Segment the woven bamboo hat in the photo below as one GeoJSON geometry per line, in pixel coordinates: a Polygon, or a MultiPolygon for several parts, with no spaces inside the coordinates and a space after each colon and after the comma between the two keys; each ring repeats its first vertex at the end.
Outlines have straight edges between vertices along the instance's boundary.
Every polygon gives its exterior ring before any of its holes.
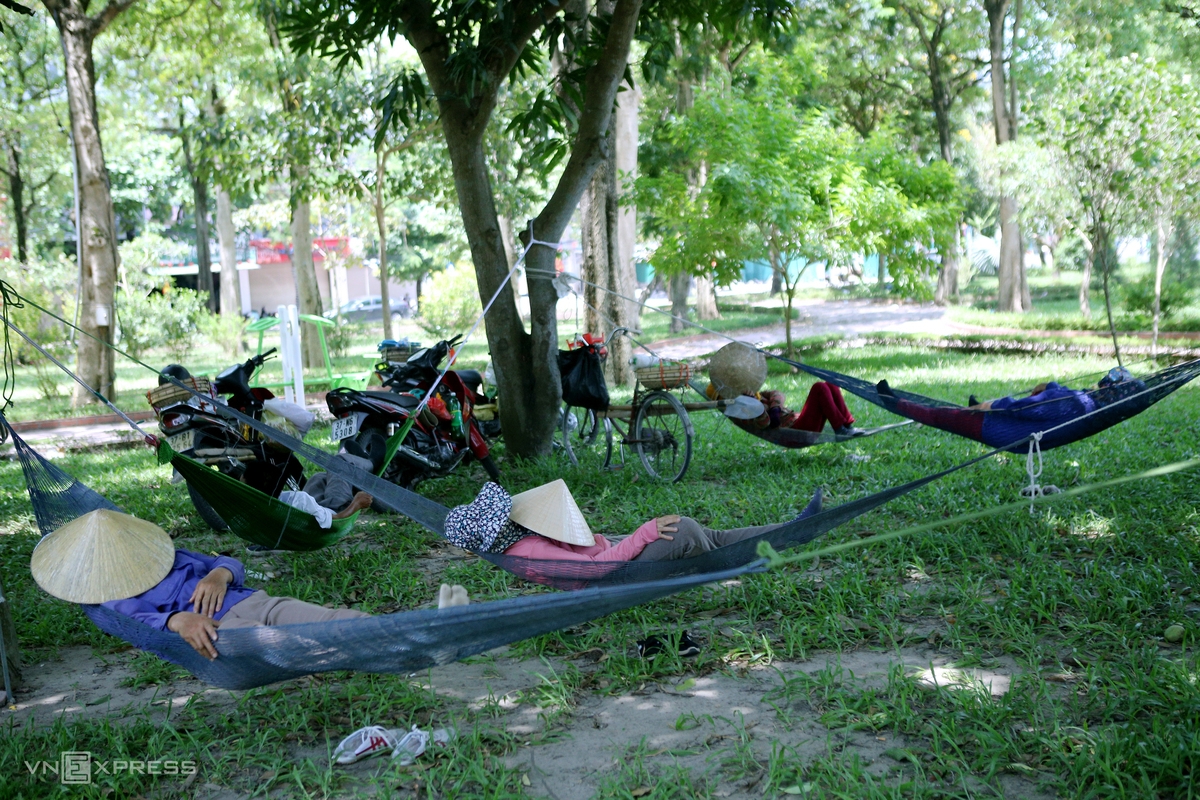
{"type": "Polygon", "coordinates": [[[73,603],[96,604],[133,597],[155,586],[169,573],[174,562],[175,550],[169,535],[157,525],[117,511],[101,509],[85,514],[44,537],[35,548],[31,561],[31,571],[37,584],[51,595],[73,603]]]}
{"type": "Polygon", "coordinates": [[[590,546],[595,545],[595,538],[567,486],[561,478],[552,482],[513,496],[510,519],[533,532],[571,545],[590,546]]]}
{"type": "Polygon", "coordinates": [[[767,372],[766,356],[751,345],[740,342],[732,342],[724,346],[713,355],[708,367],[710,379],[720,397],[727,399],[732,399],[747,393],[756,393],[765,383],[767,372]]]}

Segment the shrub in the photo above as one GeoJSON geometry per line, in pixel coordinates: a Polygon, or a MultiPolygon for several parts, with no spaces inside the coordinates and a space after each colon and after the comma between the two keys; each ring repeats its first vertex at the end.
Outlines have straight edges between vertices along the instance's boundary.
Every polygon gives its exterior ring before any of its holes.
{"type": "Polygon", "coordinates": [[[227,357],[234,360],[239,359],[243,351],[245,330],[248,324],[248,320],[237,314],[214,314],[206,310],[201,313],[198,322],[200,330],[209,341],[220,348],[227,357]]]}
{"type": "MultiPolygon", "coordinates": [[[[21,296],[65,319],[73,319],[78,271],[73,262],[61,256],[56,260],[39,261],[34,259],[20,265],[14,260],[0,261],[0,276],[14,287],[21,296]]],[[[8,307],[9,320],[48,353],[61,361],[69,359],[71,351],[69,328],[31,305],[27,304],[23,308],[8,307]]],[[[59,386],[62,372],[22,337],[14,333],[10,337],[18,363],[32,368],[39,395],[44,401],[62,397],[59,386]]]]}
{"type": "Polygon", "coordinates": [[[439,339],[445,339],[459,333],[464,333],[480,314],[481,306],[475,274],[470,264],[459,263],[434,276],[420,299],[420,313],[416,319],[420,327],[439,339]]]}
{"type": "MultiPolygon", "coordinates": [[[[1154,295],[1154,276],[1152,272],[1123,286],[1124,306],[1128,311],[1144,317],[1148,321],[1152,318],[1154,295]]],[[[1169,317],[1174,313],[1187,306],[1191,300],[1191,288],[1165,274],[1160,299],[1160,308],[1163,319],[1169,317]]]]}

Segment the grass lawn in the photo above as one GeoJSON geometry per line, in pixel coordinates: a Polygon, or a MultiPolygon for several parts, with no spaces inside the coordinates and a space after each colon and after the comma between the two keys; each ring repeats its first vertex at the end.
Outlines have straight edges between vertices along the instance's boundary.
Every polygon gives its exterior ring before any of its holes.
{"type": "MultiPolygon", "coordinates": [[[[10,711],[0,746],[0,797],[57,795],[57,781],[29,778],[22,762],[56,758],[59,750],[195,759],[212,796],[330,797],[367,796],[506,798],[546,794],[534,771],[523,766],[598,735],[600,704],[648,708],[656,685],[675,709],[660,731],[623,739],[616,725],[601,733],[614,741],[582,756],[596,796],[616,798],[833,797],[1187,797],[1200,793],[1199,564],[1200,482],[1192,472],[1068,500],[1037,514],[1013,513],[690,592],[523,643],[466,666],[485,676],[504,659],[538,664],[539,679],[512,697],[480,704],[426,687],[427,676],[336,675],[237,693],[224,703],[198,694],[163,717],[147,705],[106,716],[64,715],[37,724],[10,711]],[[369,721],[394,727],[456,725],[461,736],[448,752],[406,770],[377,760],[370,769],[333,769],[327,755],[341,736],[369,721]],[[1005,677],[1008,691],[929,689],[903,659],[914,655],[1005,677]],[[696,659],[637,657],[634,640],[686,628],[705,645],[696,659]],[[692,701],[721,705],[721,696],[687,699],[687,689],[709,680],[742,693],[720,713],[689,712],[692,701]],[[859,680],[841,665],[870,656],[896,665],[874,684],[859,680]],[[659,733],[695,737],[681,750],[654,744],[659,733]],[[1181,643],[1165,642],[1164,631],[1175,623],[1185,628],[1181,643]]],[[[696,413],[698,451],[682,484],[656,485],[632,462],[623,471],[603,472],[589,453],[575,470],[556,457],[520,464],[498,453],[508,489],[516,492],[562,475],[597,531],[623,535],[654,514],[684,513],[716,528],[784,521],[820,486],[836,504],[951,466],[981,452],[977,444],[917,426],[846,444],[786,452],[747,436],[713,413],[696,413]]],[[[433,537],[402,518],[367,515],[349,540],[320,553],[273,555],[250,562],[271,593],[383,612],[426,604],[440,581],[463,583],[478,601],[537,591],[476,558],[449,559],[433,537]]],[[[87,645],[107,659],[126,659],[135,682],[170,698],[195,684],[150,657],[128,655],[123,644],[95,631],[77,609],[39,593],[26,569],[37,535],[18,463],[0,462],[0,565],[25,652],[40,663],[71,646],[87,645]]],[[[1107,360],[1056,354],[1014,357],[877,346],[813,356],[828,367],[957,402],[1107,369],[1107,360]]],[[[1190,385],[1137,417],[1088,440],[1048,453],[1043,481],[1069,487],[1200,455],[1200,387],[1190,385]]],[[[67,455],[60,465],[126,509],[162,524],[188,549],[245,553],[239,540],[203,529],[180,486],[143,449],[67,455]]],[[[1004,456],[952,475],[831,533],[819,546],[1011,502],[1025,481],[1022,457],[1004,456]]],[[[182,787],[179,777],[122,775],[80,791],[85,796],[166,796],[182,787]]],[[[468,501],[481,483],[482,471],[474,467],[420,488],[446,506],[468,501]]],[[[810,381],[776,367],[769,383],[799,401],[810,381]]],[[[849,398],[864,427],[895,421],[894,416],[849,398]]]]}

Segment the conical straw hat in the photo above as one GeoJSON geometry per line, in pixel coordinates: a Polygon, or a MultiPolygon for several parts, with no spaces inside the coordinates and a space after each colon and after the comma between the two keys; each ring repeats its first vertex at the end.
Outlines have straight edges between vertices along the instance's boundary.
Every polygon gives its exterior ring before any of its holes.
{"type": "Polygon", "coordinates": [[[745,393],[756,393],[764,384],[767,374],[766,358],[764,354],[750,345],[740,342],[732,342],[719,349],[711,359],[708,368],[710,379],[721,398],[732,399],[745,393]]]}
{"type": "Polygon", "coordinates": [[[31,561],[31,571],[38,585],[51,595],[73,603],[96,604],[133,597],[155,586],[169,573],[174,562],[175,550],[169,535],[157,525],[120,512],[100,509],[88,513],[59,528],[42,539],[35,549],[31,561]]]}
{"type": "Polygon", "coordinates": [[[510,519],[535,533],[572,545],[591,546],[595,545],[595,538],[563,479],[559,479],[527,491],[513,497],[510,519]]]}

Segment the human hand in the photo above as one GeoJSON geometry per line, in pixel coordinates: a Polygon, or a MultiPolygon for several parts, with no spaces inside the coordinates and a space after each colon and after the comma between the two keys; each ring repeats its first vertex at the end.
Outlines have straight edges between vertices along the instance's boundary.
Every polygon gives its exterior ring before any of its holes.
{"type": "Polygon", "coordinates": [[[168,629],[177,633],[200,654],[211,660],[217,659],[218,654],[214,644],[218,638],[217,629],[219,622],[197,613],[187,612],[177,612],[171,616],[168,622],[168,629]]]}
{"type": "Polygon", "coordinates": [[[220,610],[229,584],[233,579],[232,572],[224,567],[219,567],[211,572],[198,582],[189,600],[198,615],[202,615],[211,619],[215,617],[215,613],[220,610]]]}
{"type": "Polygon", "coordinates": [[[666,534],[677,532],[677,524],[682,518],[678,515],[667,515],[655,519],[657,529],[658,537],[672,542],[674,537],[666,534]]]}

